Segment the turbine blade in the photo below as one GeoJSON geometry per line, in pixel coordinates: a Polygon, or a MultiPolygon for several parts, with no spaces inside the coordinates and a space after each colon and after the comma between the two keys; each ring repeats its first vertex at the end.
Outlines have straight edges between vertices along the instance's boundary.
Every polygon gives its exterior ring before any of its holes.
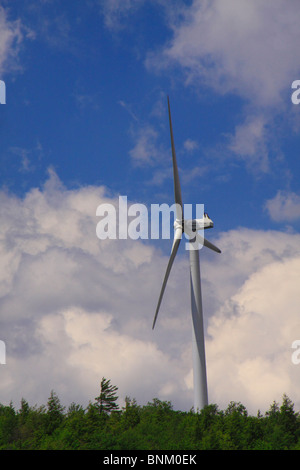
{"type": "Polygon", "coordinates": [[[181,237],[175,239],[173,245],[171,253],[167,267],[164,279],[159,298],[154,318],[152,329],[154,329],[157,317],[161,303],[162,299],[165,289],[169,276],[174,260],[176,256],[181,239],[181,237]]]}
{"type": "Polygon", "coordinates": [[[198,232],[196,235],[196,238],[197,242],[218,253],[221,253],[221,250],[213,244],[207,240],[208,239],[202,237],[198,232]]]}
{"type": "Polygon", "coordinates": [[[174,248],[174,246],[177,240],[180,239],[181,241],[183,231],[182,228],[183,227],[180,227],[176,228],[174,235],[173,246],[172,244],[171,255],[172,253],[172,252],[174,248]]]}
{"type": "Polygon", "coordinates": [[[168,106],[169,120],[170,128],[171,144],[172,152],[173,170],[174,184],[174,188],[176,208],[176,215],[177,219],[182,220],[183,220],[183,207],[182,200],[180,183],[177,164],[173,133],[170,107],[169,96],[168,97],[168,106]]]}

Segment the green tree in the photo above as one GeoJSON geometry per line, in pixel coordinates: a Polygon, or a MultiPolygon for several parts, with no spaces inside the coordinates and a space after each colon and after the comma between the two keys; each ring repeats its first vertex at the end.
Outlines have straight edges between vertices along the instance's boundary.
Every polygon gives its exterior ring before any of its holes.
{"type": "Polygon", "coordinates": [[[197,448],[202,449],[218,449],[222,447],[221,443],[225,439],[222,433],[222,422],[223,414],[219,412],[218,408],[216,404],[212,404],[206,406],[202,409],[200,413],[196,413],[195,416],[196,427],[195,428],[195,436],[197,443],[197,448]]]}
{"type": "Polygon", "coordinates": [[[14,409],[12,403],[9,404],[11,405],[7,406],[0,405],[0,449],[13,449],[13,443],[17,435],[17,417],[14,409]]]}
{"type": "Polygon", "coordinates": [[[63,413],[64,409],[64,408],[61,404],[59,399],[55,392],[52,390],[49,398],[47,404],[47,412],[46,417],[45,430],[47,434],[52,434],[56,428],[58,428],[62,422],[64,417],[63,413]]]}
{"type": "Polygon", "coordinates": [[[121,424],[122,424],[124,430],[135,427],[140,421],[140,409],[135,399],[131,399],[130,397],[126,396],[125,399],[125,406],[123,409],[121,424]]]}
{"type": "Polygon", "coordinates": [[[25,423],[30,411],[30,407],[27,401],[23,398],[21,400],[21,406],[18,413],[19,418],[19,422],[20,424],[24,424],[25,423]]]}
{"type": "Polygon", "coordinates": [[[67,414],[64,421],[58,430],[60,431],[59,436],[60,437],[63,449],[68,449],[75,450],[79,449],[84,445],[85,435],[87,430],[86,421],[85,411],[81,405],[72,402],[68,409],[67,414]]]}
{"type": "Polygon", "coordinates": [[[281,407],[275,402],[271,405],[270,410],[266,413],[265,430],[265,441],[269,448],[274,450],[289,449],[295,446],[298,439],[300,428],[299,430],[298,414],[294,410],[294,405],[286,395],[283,395],[283,401],[281,407]]]}
{"type": "Polygon", "coordinates": [[[217,405],[209,405],[198,413],[174,411],[171,402],[163,402],[156,398],[144,406],[137,405],[136,400],[125,397],[125,407],[118,411],[117,398],[117,387],[111,385],[110,381],[103,377],[99,397],[85,409],[75,403],[71,403],[66,413],[56,394],[52,390],[47,405],[30,407],[26,400],[22,398],[19,411],[15,411],[12,403],[8,406],[0,405],[0,450],[48,450],[74,449],[97,450],[147,450],[220,449],[263,450],[300,449],[300,416],[294,409],[294,405],[285,394],[281,406],[274,402],[264,416],[259,411],[257,416],[249,416],[247,410],[241,403],[231,402],[225,411],[219,411],[217,405]]]}
{"type": "Polygon", "coordinates": [[[297,436],[298,424],[298,415],[299,414],[294,411],[294,403],[290,400],[288,396],[284,394],[283,396],[283,400],[282,404],[280,408],[280,413],[279,420],[285,431],[291,433],[295,438],[299,436],[297,436]]]}
{"type": "Polygon", "coordinates": [[[174,437],[177,433],[176,413],[172,408],[171,402],[167,401],[162,401],[155,397],[152,402],[150,402],[141,410],[140,419],[140,423],[138,424],[138,428],[140,435],[139,441],[140,449],[149,450],[170,450],[173,446],[173,450],[175,449],[174,444],[174,437]],[[172,439],[173,443],[170,443],[170,439],[172,439]]]}
{"type": "Polygon", "coordinates": [[[230,447],[225,448],[233,448],[237,450],[246,448],[245,439],[245,434],[246,424],[248,420],[248,413],[244,405],[238,402],[231,401],[224,413],[224,429],[226,438],[226,442],[230,447]]]}
{"type": "Polygon", "coordinates": [[[95,398],[96,402],[96,406],[100,414],[109,414],[114,411],[118,411],[119,407],[117,403],[118,397],[116,394],[118,387],[111,385],[110,380],[106,379],[103,377],[100,384],[100,395],[95,398]]]}

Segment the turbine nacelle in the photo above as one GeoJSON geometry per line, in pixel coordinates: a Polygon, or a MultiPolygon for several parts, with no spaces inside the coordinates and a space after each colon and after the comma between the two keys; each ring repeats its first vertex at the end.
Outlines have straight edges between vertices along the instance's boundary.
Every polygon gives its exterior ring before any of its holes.
{"type": "MultiPolygon", "coordinates": [[[[186,219],[182,220],[176,219],[174,223],[174,238],[173,247],[177,239],[182,239],[182,234],[185,233],[190,241],[197,240],[201,245],[205,245],[205,241],[198,232],[206,229],[213,228],[214,225],[212,220],[209,217],[207,213],[204,213],[204,217],[197,219],[186,219]]],[[[218,249],[213,251],[219,251],[218,249]]]]}
{"type": "Polygon", "coordinates": [[[174,238],[171,253],[171,257],[169,262],[171,267],[172,264],[179,246],[180,241],[184,232],[189,239],[190,242],[196,242],[200,246],[204,246],[218,253],[221,253],[221,250],[205,238],[203,236],[199,231],[213,227],[213,221],[209,218],[208,214],[205,213],[203,218],[199,219],[187,219],[182,220],[176,219],[174,223],[174,238]]]}
{"type": "Polygon", "coordinates": [[[205,229],[213,228],[214,227],[214,223],[213,222],[209,217],[207,213],[204,213],[204,214],[203,218],[195,219],[185,219],[181,220],[176,218],[176,219],[174,223],[174,229],[175,231],[181,228],[183,233],[184,232],[190,232],[191,230],[194,232],[205,229]]]}

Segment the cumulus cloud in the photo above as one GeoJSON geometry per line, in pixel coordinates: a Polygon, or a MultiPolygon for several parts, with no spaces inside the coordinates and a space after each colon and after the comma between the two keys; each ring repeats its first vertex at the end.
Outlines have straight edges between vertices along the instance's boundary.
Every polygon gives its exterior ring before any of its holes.
{"type": "Polygon", "coordinates": [[[247,165],[251,166],[251,168],[259,168],[260,171],[265,172],[269,171],[268,145],[267,144],[268,140],[267,131],[267,121],[263,115],[254,116],[248,117],[244,123],[236,126],[234,135],[229,136],[229,149],[237,156],[245,161],[247,165]]]}
{"type": "Polygon", "coordinates": [[[256,409],[266,410],[273,400],[280,401],[284,392],[296,401],[299,407],[299,371],[291,360],[293,342],[300,335],[298,283],[300,264],[300,235],[291,235],[275,231],[263,232],[248,230],[238,230],[222,235],[219,245],[223,246],[223,259],[206,266],[207,277],[215,280],[217,291],[211,291],[207,301],[211,301],[214,295],[220,301],[219,306],[215,305],[215,312],[208,321],[207,355],[208,359],[208,374],[212,401],[225,405],[230,400],[242,401],[254,413],[256,409]]]}
{"type": "Polygon", "coordinates": [[[208,331],[211,336],[208,346],[208,354],[211,365],[210,373],[212,378],[211,386],[217,402],[225,402],[231,399],[247,402],[253,411],[258,404],[265,410],[272,400],[280,401],[283,393],[296,397],[299,380],[298,369],[291,363],[291,345],[300,331],[299,310],[297,299],[298,279],[300,264],[300,258],[299,254],[294,259],[275,261],[267,265],[249,277],[238,293],[233,296],[220,310],[218,315],[213,318],[208,331]],[[226,376],[222,370],[225,364],[226,376]],[[226,381],[229,387],[224,387],[226,381]]]}
{"type": "Polygon", "coordinates": [[[132,161],[135,165],[140,166],[152,164],[159,159],[161,153],[157,141],[158,136],[158,132],[151,125],[147,125],[139,128],[134,132],[134,137],[135,143],[133,148],[129,152],[132,161]]]}
{"type": "Polygon", "coordinates": [[[300,7],[296,0],[287,3],[283,0],[276,0],[271,4],[257,0],[230,0],[225,2],[221,0],[194,0],[189,4],[177,9],[170,16],[169,25],[172,31],[172,38],[158,50],[149,52],[145,63],[149,70],[172,71],[180,72],[180,77],[184,79],[186,86],[192,86],[201,97],[207,87],[220,95],[231,94],[239,97],[244,108],[234,132],[225,144],[233,157],[243,160],[249,168],[265,172],[270,169],[270,144],[278,136],[274,129],[273,117],[280,112],[290,111],[291,82],[299,77],[299,53],[298,46],[300,35],[297,19],[300,7]]]}
{"type": "MultiPolygon", "coordinates": [[[[187,410],[193,406],[191,327],[188,254],[183,247],[178,254],[168,284],[155,330],[150,329],[168,257],[152,244],[136,240],[99,240],[96,235],[96,208],[104,202],[118,206],[118,197],[109,194],[107,188],[89,186],[71,190],[64,187],[55,173],[50,171],[49,178],[41,189],[32,189],[21,199],[6,193],[0,193],[0,251],[1,255],[0,284],[1,339],[6,345],[6,364],[1,365],[0,395],[2,404],[12,400],[17,405],[22,396],[32,403],[45,403],[52,388],[66,405],[74,401],[85,405],[97,395],[100,379],[105,376],[118,386],[121,404],[127,394],[143,404],[155,397],[172,401],[176,408],[187,410]]],[[[298,369],[291,361],[292,343],[299,335],[298,307],[299,301],[297,285],[300,266],[299,235],[240,229],[221,234],[216,242],[222,249],[220,257],[207,251],[201,253],[209,390],[209,399],[223,407],[231,400],[241,401],[255,413],[259,407],[262,411],[275,399],[280,400],[283,393],[288,393],[295,402],[300,404],[298,369]]]]}
{"type": "MultiPolygon", "coordinates": [[[[170,353],[175,347],[175,338],[162,350],[163,338],[159,334],[155,337],[151,329],[156,298],[160,287],[157,269],[162,273],[165,268],[165,259],[157,254],[151,246],[142,245],[139,240],[99,240],[96,235],[96,210],[99,204],[109,203],[117,206],[119,198],[106,197],[105,188],[86,187],[75,190],[66,190],[52,170],[48,180],[42,189],[33,189],[22,199],[1,192],[1,237],[0,248],[2,259],[0,279],[1,340],[5,342],[7,350],[7,364],[2,366],[1,401],[17,400],[26,395],[31,402],[45,402],[51,388],[55,388],[65,402],[75,401],[86,402],[96,396],[101,376],[107,376],[120,387],[121,398],[133,394],[141,401],[150,400],[162,390],[161,398],[167,398],[163,391],[166,382],[171,384],[175,392],[186,386],[177,382],[177,377],[182,375],[182,361],[177,364],[176,359],[185,348],[185,344],[179,347],[175,356],[170,353]]],[[[175,285],[170,280],[169,297],[174,293],[175,285]]],[[[170,306],[175,306],[171,299],[170,306]]]]}
{"type": "Polygon", "coordinates": [[[269,213],[270,217],[276,222],[285,221],[292,221],[296,220],[300,218],[300,196],[294,192],[278,191],[276,195],[273,199],[269,199],[265,204],[265,207],[269,213]]]}
{"type": "Polygon", "coordinates": [[[204,83],[221,93],[233,92],[260,105],[278,104],[281,98],[281,94],[288,88],[299,70],[299,66],[296,59],[299,55],[297,46],[300,34],[297,22],[297,13],[300,7],[296,1],[289,2],[288,7],[284,0],[275,0],[272,5],[256,0],[250,3],[245,0],[230,0],[225,3],[221,0],[206,1],[194,0],[191,5],[180,11],[180,19],[172,24],[174,35],[170,42],[149,64],[160,66],[165,66],[173,63],[178,64],[185,69],[187,80],[199,84],[204,83]]]}

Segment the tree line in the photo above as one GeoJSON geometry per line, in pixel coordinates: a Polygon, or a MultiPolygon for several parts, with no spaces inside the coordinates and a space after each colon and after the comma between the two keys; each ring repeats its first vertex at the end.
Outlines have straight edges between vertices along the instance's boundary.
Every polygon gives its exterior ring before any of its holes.
{"type": "Polygon", "coordinates": [[[112,385],[106,378],[102,378],[100,385],[100,394],[85,408],[78,404],[72,402],[67,409],[62,406],[56,393],[52,390],[46,405],[31,407],[23,397],[17,411],[11,402],[9,406],[0,405],[0,450],[154,450],[278,450],[283,449],[300,450],[300,414],[294,410],[294,405],[287,395],[283,395],[282,404],[274,402],[263,416],[259,411],[256,416],[249,415],[245,406],[238,402],[230,402],[226,410],[220,410],[216,404],[209,405],[196,414],[193,409],[188,412],[175,411],[170,401],[162,401],[156,398],[141,407],[134,398],[126,397],[125,406],[120,409],[118,405],[117,387],[112,385]]]}

